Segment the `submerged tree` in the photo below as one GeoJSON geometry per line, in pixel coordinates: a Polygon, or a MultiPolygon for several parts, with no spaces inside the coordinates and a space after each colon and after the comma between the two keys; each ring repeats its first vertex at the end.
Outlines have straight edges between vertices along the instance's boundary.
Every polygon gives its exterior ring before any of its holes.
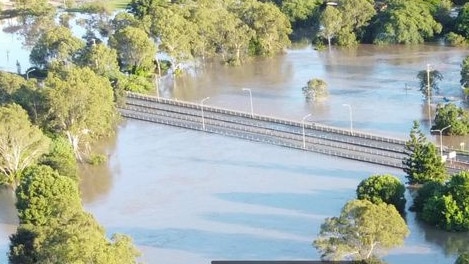
{"type": "Polygon", "coordinates": [[[312,79],[307,82],[307,86],[302,87],[303,94],[304,94],[306,99],[312,99],[317,98],[324,97],[328,95],[327,83],[324,81],[320,79],[316,78],[312,79]]]}
{"type": "Polygon", "coordinates": [[[404,212],[406,200],[404,196],[405,191],[405,187],[398,178],[392,175],[386,174],[381,175],[374,175],[360,182],[358,186],[356,191],[357,195],[357,199],[364,200],[368,200],[375,204],[383,203],[394,205],[399,212],[404,212]]]}
{"type": "Polygon", "coordinates": [[[433,91],[438,93],[439,89],[439,81],[443,80],[443,75],[437,70],[432,70],[428,68],[429,69],[423,70],[418,72],[417,77],[419,81],[420,90],[424,96],[428,99],[432,97],[433,91]]]}
{"type": "Polygon", "coordinates": [[[405,238],[409,234],[409,230],[404,220],[393,205],[389,205],[384,203],[374,204],[367,200],[351,200],[343,208],[339,217],[327,218],[321,226],[319,237],[314,241],[314,245],[321,253],[321,258],[325,260],[367,260],[376,257],[377,251],[381,251],[397,246],[402,245],[405,238]]]}

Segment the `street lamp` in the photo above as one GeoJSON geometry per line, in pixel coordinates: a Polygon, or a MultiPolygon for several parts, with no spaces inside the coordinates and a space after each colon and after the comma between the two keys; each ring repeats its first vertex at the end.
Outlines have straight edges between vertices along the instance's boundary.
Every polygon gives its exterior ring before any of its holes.
{"type": "Polygon", "coordinates": [[[438,130],[439,129],[431,130],[431,132],[439,132],[440,136],[440,154],[442,158],[443,156],[443,152],[442,137],[442,132],[447,129],[451,127],[451,125],[449,125],[443,128],[438,130]]]}
{"type": "Polygon", "coordinates": [[[353,127],[352,112],[352,108],[350,104],[343,104],[344,107],[348,107],[349,108],[350,124],[350,132],[353,137],[353,127]]]}
{"type": "Polygon", "coordinates": [[[311,113],[309,114],[308,114],[302,118],[302,128],[303,144],[303,149],[306,149],[305,138],[305,119],[312,115],[311,113]]]}
{"type": "Polygon", "coordinates": [[[203,106],[204,108],[204,102],[210,98],[211,97],[207,97],[201,100],[201,111],[202,123],[202,127],[204,131],[205,129],[204,113],[203,106]]]}
{"type": "Polygon", "coordinates": [[[250,100],[251,118],[252,117],[253,119],[253,107],[252,94],[251,89],[247,88],[242,88],[243,91],[247,91],[249,92],[250,100]]]}
{"type": "Polygon", "coordinates": [[[29,73],[36,70],[37,69],[33,68],[26,71],[26,77],[28,81],[29,79],[29,73]]]}
{"type": "Polygon", "coordinates": [[[429,125],[430,129],[432,127],[431,112],[431,99],[430,94],[431,96],[430,78],[430,64],[427,64],[427,70],[426,68],[427,76],[427,99],[428,109],[429,125]]]}

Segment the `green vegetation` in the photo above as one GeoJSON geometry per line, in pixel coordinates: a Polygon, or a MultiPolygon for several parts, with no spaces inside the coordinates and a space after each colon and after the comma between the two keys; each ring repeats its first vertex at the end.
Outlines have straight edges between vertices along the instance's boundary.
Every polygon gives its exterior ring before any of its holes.
{"type": "Polygon", "coordinates": [[[438,105],[437,108],[434,125],[431,129],[441,129],[447,127],[442,133],[446,135],[467,135],[469,132],[469,113],[463,108],[459,107],[452,103],[442,105],[438,105]]]}
{"type": "Polygon", "coordinates": [[[433,93],[434,92],[438,93],[439,89],[438,83],[443,79],[443,75],[438,71],[433,69],[428,69],[420,71],[419,71],[417,75],[417,79],[419,80],[419,89],[422,93],[427,99],[432,97],[433,93]]]}
{"type": "Polygon", "coordinates": [[[316,78],[308,81],[306,86],[302,88],[303,93],[306,99],[310,100],[312,99],[326,97],[328,94],[327,83],[320,79],[316,79],[316,78]]]}
{"type": "Polygon", "coordinates": [[[11,243],[8,256],[11,264],[54,263],[84,263],[121,264],[136,263],[138,253],[132,244],[130,238],[122,235],[114,235],[111,240],[107,239],[104,230],[97,223],[91,215],[83,211],[79,194],[78,183],[72,179],[60,175],[48,166],[31,167],[24,171],[22,181],[16,192],[18,213],[20,224],[15,234],[10,237],[11,243]]]}
{"type": "Polygon", "coordinates": [[[384,250],[403,244],[404,238],[410,233],[404,220],[393,205],[389,205],[385,203],[374,204],[367,200],[351,200],[343,208],[339,217],[327,218],[321,228],[318,238],[314,241],[314,245],[321,253],[322,260],[340,260],[344,259],[365,260],[376,258],[377,251],[382,252],[384,250]]]}
{"type": "Polygon", "coordinates": [[[406,176],[409,185],[423,184],[430,181],[436,181],[441,182],[445,181],[448,177],[445,166],[434,144],[428,141],[420,129],[420,125],[418,121],[414,121],[414,123],[410,133],[410,139],[406,142],[405,151],[406,156],[403,161],[404,171],[407,175],[406,176]]]}
{"type": "Polygon", "coordinates": [[[397,210],[402,213],[405,211],[405,206],[406,200],[404,197],[405,187],[398,178],[392,175],[385,174],[383,175],[374,175],[360,182],[358,186],[356,191],[357,195],[357,199],[363,200],[367,200],[375,204],[384,203],[394,205],[397,210]]]}
{"type": "Polygon", "coordinates": [[[457,259],[454,264],[469,264],[469,253],[463,253],[465,254],[461,254],[457,259]]]}
{"type": "Polygon", "coordinates": [[[418,190],[413,209],[418,213],[419,218],[432,225],[448,231],[469,231],[469,213],[468,209],[469,197],[469,172],[460,172],[460,173],[453,175],[449,181],[445,183],[430,182],[425,184],[422,188],[418,190]]]}

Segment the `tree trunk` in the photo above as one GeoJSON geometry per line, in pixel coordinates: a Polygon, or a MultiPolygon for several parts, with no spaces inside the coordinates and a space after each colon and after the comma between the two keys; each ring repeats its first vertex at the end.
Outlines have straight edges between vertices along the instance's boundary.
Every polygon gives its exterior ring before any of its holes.
{"type": "Polygon", "coordinates": [[[74,135],[72,132],[68,131],[66,131],[66,134],[69,141],[72,146],[74,153],[76,157],[79,161],[82,161],[82,158],[79,152],[79,142],[80,140],[78,135],[74,135]]]}

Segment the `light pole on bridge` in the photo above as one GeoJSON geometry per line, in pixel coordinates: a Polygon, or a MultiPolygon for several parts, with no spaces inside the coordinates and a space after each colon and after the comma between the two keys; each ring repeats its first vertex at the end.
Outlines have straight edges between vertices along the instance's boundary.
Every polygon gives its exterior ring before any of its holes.
{"type": "Polygon", "coordinates": [[[303,142],[303,149],[306,149],[305,136],[305,122],[306,118],[310,117],[313,114],[309,113],[311,114],[308,114],[302,118],[302,134],[303,138],[302,136],[303,142]]]}
{"type": "Polygon", "coordinates": [[[202,127],[205,132],[205,128],[204,113],[204,102],[209,99],[211,98],[209,97],[207,97],[201,100],[201,111],[202,123],[202,127]]]}
{"type": "Polygon", "coordinates": [[[451,127],[451,125],[449,125],[441,129],[435,129],[430,131],[433,132],[439,132],[440,136],[440,156],[443,157],[443,150],[442,139],[442,135],[443,131],[451,127]]]}
{"type": "Polygon", "coordinates": [[[251,118],[253,118],[253,106],[252,93],[250,88],[242,88],[243,91],[247,91],[249,92],[250,100],[250,106],[251,114],[251,118]]]}
{"type": "Polygon", "coordinates": [[[343,104],[344,107],[348,107],[349,109],[350,125],[350,132],[353,137],[353,126],[352,111],[352,106],[349,104],[343,104]]]}

